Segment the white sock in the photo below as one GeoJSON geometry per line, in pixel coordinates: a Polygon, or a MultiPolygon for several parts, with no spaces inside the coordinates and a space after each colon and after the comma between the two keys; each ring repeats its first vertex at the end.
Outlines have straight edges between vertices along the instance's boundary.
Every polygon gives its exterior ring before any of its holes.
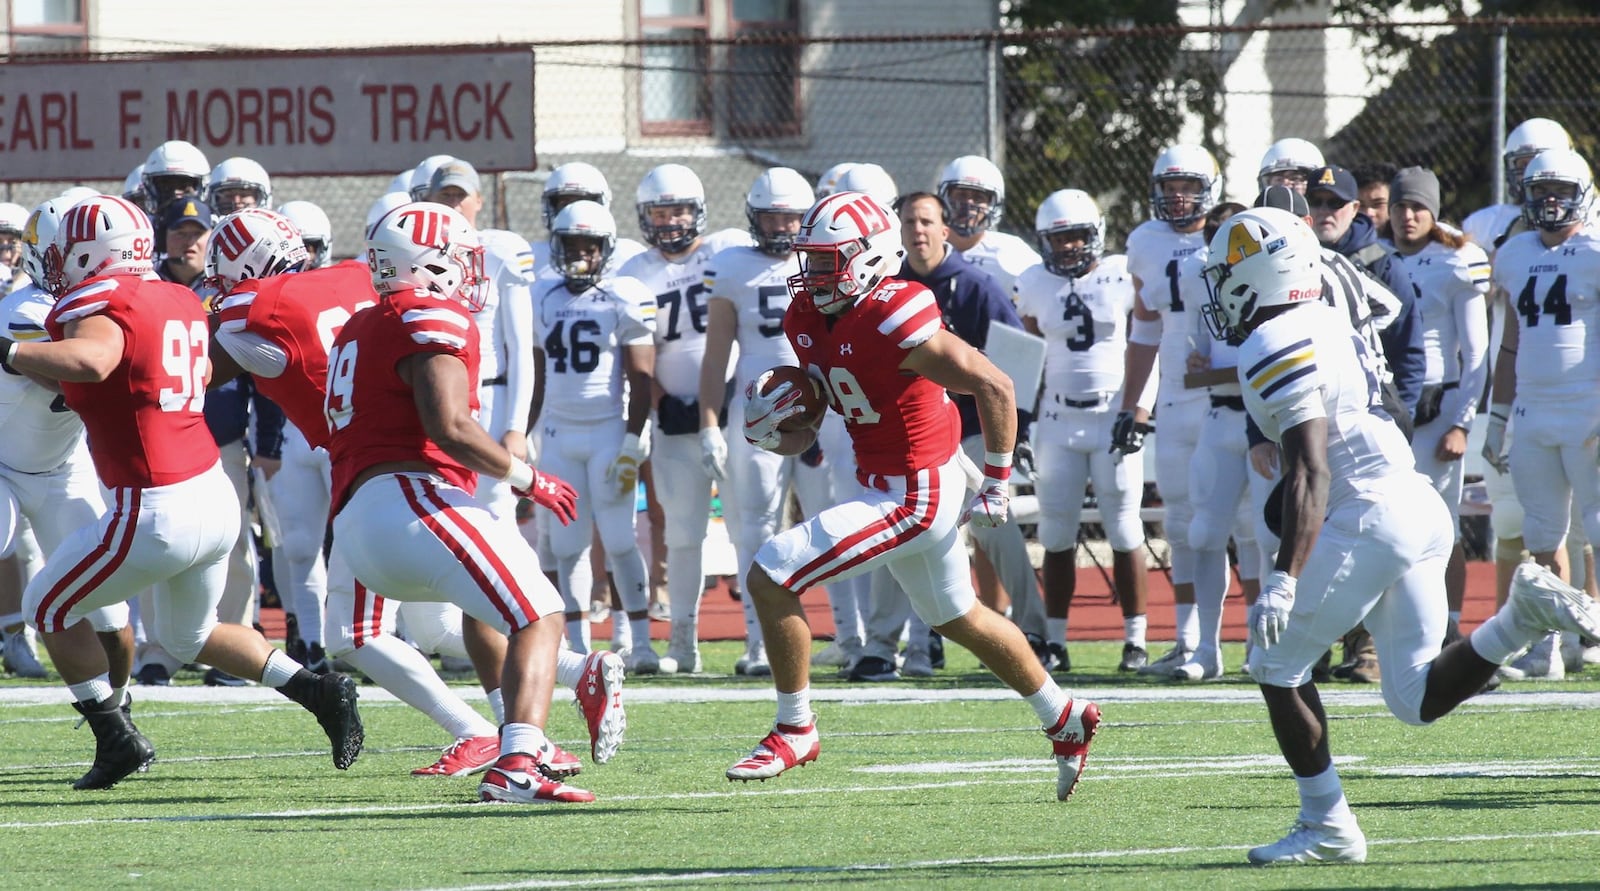
{"type": "Polygon", "coordinates": [[[76,701],[92,704],[103,701],[112,695],[113,689],[109,681],[109,673],[103,673],[89,680],[68,685],[70,691],[76,701]]]}
{"type": "Polygon", "coordinates": [[[650,620],[647,615],[642,618],[628,620],[633,645],[648,649],[651,645],[650,620]]]}
{"type": "Polygon", "coordinates": [[[496,723],[501,725],[505,720],[505,709],[502,689],[498,688],[487,693],[487,699],[496,723]]]}
{"type": "Polygon", "coordinates": [[[1046,629],[1048,637],[1047,643],[1065,644],[1068,620],[1064,617],[1059,618],[1047,617],[1046,622],[1046,629]]]}
{"type": "Polygon", "coordinates": [[[581,680],[587,661],[587,655],[577,653],[571,650],[564,649],[559,652],[557,662],[557,682],[565,687],[575,689],[581,680]]]}
{"type": "Polygon", "coordinates": [[[815,718],[810,706],[809,686],[793,693],[777,692],[777,710],[776,723],[784,725],[804,728],[813,726],[815,718]]]}
{"type": "Polygon", "coordinates": [[[565,625],[567,642],[573,653],[586,654],[590,651],[591,639],[588,619],[586,615],[576,619],[566,620],[565,625]]]}
{"type": "Polygon", "coordinates": [[[531,724],[513,723],[502,726],[500,734],[502,755],[512,753],[534,754],[540,751],[546,740],[542,729],[531,724]]]}
{"type": "Polygon", "coordinates": [[[280,688],[287,684],[304,666],[277,649],[273,649],[268,657],[259,680],[261,684],[274,688],[280,688]]]}
{"type": "Polygon", "coordinates": [[[1503,664],[1530,644],[1535,638],[1524,629],[1518,628],[1502,610],[1491,616],[1470,633],[1469,640],[1474,651],[1485,660],[1498,665],[1503,664]]]}
{"type": "Polygon", "coordinates": [[[1301,802],[1300,818],[1306,822],[1319,825],[1341,825],[1354,820],[1349,808],[1335,767],[1331,764],[1326,770],[1316,776],[1295,778],[1298,786],[1301,802]]]}
{"type": "Polygon", "coordinates": [[[1070,697],[1052,680],[1048,678],[1038,691],[1025,697],[1025,701],[1032,707],[1041,724],[1048,729],[1054,725],[1071,702],[1070,697]]]}
{"type": "Polygon", "coordinates": [[[122,687],[114,688],[112,692],[113,701],[118,703],[119,706],[128,704],[131,700],[127,694],[127,685],[122,687]]]}
{"type": "Polygon", "coordinates": [[[1143,649],[1146,644],[1147,618],[1146,614],[1141,614],[1124,618],[1125,634],[1125,641],[1143,649]]]}
{"type": "Polygon", "coordinates": [[[452,696],[432,703],[424,712],[443,729],[456,739],[476,737],[494,736],[498,734],[497,726],[486,719],[457,697],[452,696]]]}
{"type": "Polygon", "coordinates": [[[1201,625],[1195,603],[1175,603],[1175,609],[1177,632],[1177,645],[1186,652],[1193,652],[1198,643],[1201,625]]]}

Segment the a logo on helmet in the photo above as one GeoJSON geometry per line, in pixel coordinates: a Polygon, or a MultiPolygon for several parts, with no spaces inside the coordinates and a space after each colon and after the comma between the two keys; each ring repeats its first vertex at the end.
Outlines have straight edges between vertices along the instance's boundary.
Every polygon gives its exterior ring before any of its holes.
{"type": "Polygon", "coordinates": [[[1229,265],[1240,263],[1247,258],[1260,252],[1262,247],[1256,236],[1247,226],[1240,224],[1232,227],[1230,231],[1226,261],[1229,265]]]}

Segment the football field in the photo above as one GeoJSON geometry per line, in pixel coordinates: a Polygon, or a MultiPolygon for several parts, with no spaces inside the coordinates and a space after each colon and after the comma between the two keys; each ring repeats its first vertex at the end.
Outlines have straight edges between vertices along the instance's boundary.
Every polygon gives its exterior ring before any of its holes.
{"type": "MultiPolygon", "coordinates": [[[[722,771],[755,744],[773,720],[772,691],[764,678],[629,679],[627,741],[610,764],[590,764],[584,728],[565,690],[558,690],[549,733],[585,760],[578,784],[600,797],[588,805],[517,806],[476,804],[477,778],[413,778],[409,769],[431,762],[448,741],[432,722],[368,684],[361,687],[368,748],[348,772],[335,771],[313,718],[268,689],[135,688],[134,718],[159,751],[154,765],[107,792],[74,792],[69,784],[86,769],[94,746],[59,687],[0,680],[0,888],[301,889],[944,887],[1045,888],[1579,888],[1600,885],[1600,671],[1563,682],[1509,685],[1471,701],[1433,728],[1411,728],[1388,716],[1375,687],[1325,685],[1336,762],[1370,845],[1367,865],[1255,868],[1244,863],[1246,848],[1278,839],[1296,815],[1295,787],[1279,758],[1257,690],[1242,674],[1199,687],[1115,676],[1118,644],[1075,644],[1068,689],[1099,700],[1105,715],[1082,782],[1069,804],[1054,801],[1054,763],[1028,709],[959,647],[949,646],[950,666],[935,679],[863,685],[819,678],[814,691],[823,751],[817,762],[764,783],[729,784],[722,771]]],[[[707,645],[707,664],[731,664],[737,643],[707,645]]]]}

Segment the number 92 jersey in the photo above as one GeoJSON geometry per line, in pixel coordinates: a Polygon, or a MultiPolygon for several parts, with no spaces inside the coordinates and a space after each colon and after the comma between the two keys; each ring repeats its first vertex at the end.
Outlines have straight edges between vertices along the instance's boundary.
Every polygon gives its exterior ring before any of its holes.
{"type": "Polygon", "coordinates": [[[737,316],[736,340],[738,351],[736,379],[741,386],[769,367],[797,364],[795,352],[783,332],[783,318],[792,298],[787,283],[789,277],[799,272],[798,256],[791,253],[780,259],[749,246],[736,246],[722,250],[714,256],[708,269],[706,283],[709,299],[725,300],[732,304],[737,316]]]}
{"type": "Polygon", "coordinates": [[[1166,221],[1152,220],[1141,224],[1130,233],[1126,241],[1127,270],[1138,282],[1138,296],[1146,308],[1161,315],[1163,326],[1159,355],[1161,379],[1168,398],[1184,392],[1183,380],[1188,356],[1192,349],[1192,324],[1186,314],[1191,307],[1197,308],[1208,298],[1199,277],[1187,278],[1182,275],[1183,260],[1206,245],[1203,232],[1178,233],[1166,221]]]}
{"type": "Polygon", "coordinates": [[[1267,438],[1281,443],[1283,432],[1315,418],[1327,419],[1327,451],[1330,474],[1329,508],[1373,487],[1375,481],[1396,472],[1413,472],[1414,462],[1410,445],[1382,407],[1382,396],[1375,366],[1364,339],[1353,331],[1343,310],[1319,302],[1302,304],[1269,320],[1252,332],[1238,351],[1238,374],[1247,409],[1267,438]]]}
{"type": "Polygon", "coordinates": [[[1586,230],[1578,232],[1556,247],[1547,247],[1536,232],[1524,232],[1506,241],[1497,253],[1493,267],[1493,281],[1509,295],[1519,326],[1519,342],[1516,357],[1517,400],[1564,401],[1573,396],[1589,401],[1600,382],[1600,348],[1595,341],[1600,329],[1600,302],[1596,292],[1600,282],[1600,238],[1586,230]]]}
{"type": "Polygon", "coordinates": [[[560,278],[542,278],[536,286],[534,337],[542,352],[545,388],[542,412],[546,418],[580,422],[615,420],[620,414],[623,395],[623,369],[619,357],[619,347],[650,345],[655,332],[656,296],[634,278],[619,276],[608,278],[578,294],[573,294],[560,278]]]}
{"type": "Polygon", "coordinates": [[[1092,398],[1093,394],[1119,391],[1123,383],[1127,319],[1134,302],[1134,292],[1123,255],[1102,256],[1094,268],[1079,278],[1067,278],[1049,272],[1042,264],[1030,268],[1016,281],[1020,315],[1033,318],[1046,339],[1045,393],[1075,399],[1092,398]]]}
{"type": "Polygon", "coordinates": [[[655,295],[657,306],[655,378],[665,392],[673,396],[692,401],[698,398],[700,367],[704,357],[707,320],[705,275],[709,262],[718,251],[735,245],[752,243],[750,236],[741,230],[724,229],[704,237],[698,249],[679,260],[669,260],[653,248],[629,260],[618,271],[618,275],[638,279],[655,295]]]}

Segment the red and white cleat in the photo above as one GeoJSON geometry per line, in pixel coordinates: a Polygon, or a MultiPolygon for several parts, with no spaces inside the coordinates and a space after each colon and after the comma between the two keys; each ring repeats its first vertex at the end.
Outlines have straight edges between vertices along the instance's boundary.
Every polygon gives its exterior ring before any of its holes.
{"type": "Polygon", "coordinates": [[[622,743],[626,728],[626,716],[622,701],[622,688],[626,672],[623,660],[614,653],[595,651],[588,655],[582,676],[576,688],[576,704],[588,727],[591,743],[591,754],[595,764],[604,764],[612,758],[622,743]]]}
{"type": "Polygon", "coordinates": [[[564,779],[578,775],[581,771],[581,763],[578,757],[563,749],[551,741],[547,740],[544,748],[540,754],[541,769],[547,776],[557,779],[564,779]]]}
{"type": "Polygon", "coordinates": [[[546,776],[541,770],[543,766],[536,756],[523,753],[511,753],[502,756],[487,772],[479,787],[480,800],[487,802],[524,803],[581,803],[595,801],[594,794],[546,776]]]}
{"type": "Polygon", "coordinates": [[[820,741],[814,722],[806,727],[777,724],[749,755],[728,769],[725,773],[729,780],[763,780],[777,776],[787,770],[816,760],[820,751],[820,741]]]}
{"type": "Polygon", "coordinates": [[[1058,765],[1057,799],[1064,802],[1073,794],[1087,760],[1089,747],[1100,722],[1100,709],[1091,701],[1072,700],[1054,726],[1043,730],[1052,741],[1055,758],[1058,765]]]}
{"type": "Polygon", "coordinates": [[[483,771],[493,764],[499,756],[499,736],[480,736],[482,737],[459,738],[449,746],[434,764],[411,771],[413,776],[465,776],[483,771]]]}

